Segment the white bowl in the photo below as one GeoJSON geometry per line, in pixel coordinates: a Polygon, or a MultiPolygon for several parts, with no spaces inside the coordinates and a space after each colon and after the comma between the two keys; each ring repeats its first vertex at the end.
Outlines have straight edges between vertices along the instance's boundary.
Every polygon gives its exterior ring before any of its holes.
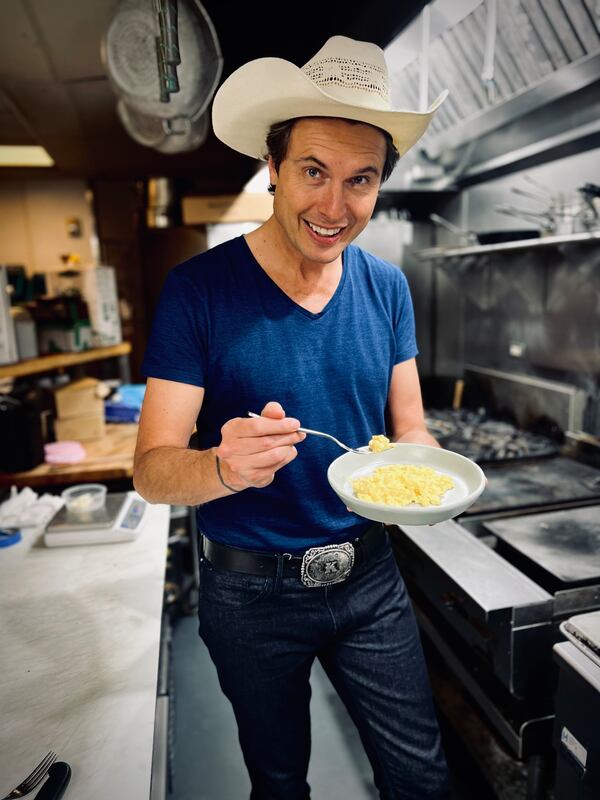
{"type": "Polygon", "coordinates": [[[330,463],[327,474],[328,481],[342,502],[355,513],[370,520],[391,524],[420,525],[429,525],[455,517],[472,505],[485,488],[486,481],[483,471],[476,463],[461,455],[448,450],[426,445],[402,443],[380,453],[368,453],[368,448],[362,448],[368,455],[346,453],[330,463]],[[396,506],[359,500],[353,493],[351,481],[367,476],[378,467],[397,464],[426,466],[452,478],[455,486],[446,492],[439,506],[434,505],[423,507],[416,504],[396,506]]]}
{"type": "Polygon", "coordinates": [[[105,485],[99,484],[89,483],[76,485],[65,490],[61,494],[69,514],[82,515],[86,514],[104,507],[106,499],[107,489],[105,485]]]}

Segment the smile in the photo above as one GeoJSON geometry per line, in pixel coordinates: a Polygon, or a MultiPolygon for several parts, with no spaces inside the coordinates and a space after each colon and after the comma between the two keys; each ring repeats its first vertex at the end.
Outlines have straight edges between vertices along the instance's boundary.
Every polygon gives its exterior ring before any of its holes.
{"type": "Polygon", "coordinates": [[[304,220],[305,223],[309,229],[320,237],[324,238],[328,238],[332,239],[339,235],[344,229],[343,227],[329,228],[325,228],[304,220]]]}

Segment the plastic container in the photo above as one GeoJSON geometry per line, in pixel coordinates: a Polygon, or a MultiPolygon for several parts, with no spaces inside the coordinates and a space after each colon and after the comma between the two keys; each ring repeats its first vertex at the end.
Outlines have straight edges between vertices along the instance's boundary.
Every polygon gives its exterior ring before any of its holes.
{"type": "Polygon", "coordinates": [[[70,514],[82,515],[94,511],[98,510],[104,507],[106,500],[107,489],[105,485],[89,483],[90,484],[80,484],[65,490],[61,493],[61,497],[64,499],[67,510],[70,514]]]}

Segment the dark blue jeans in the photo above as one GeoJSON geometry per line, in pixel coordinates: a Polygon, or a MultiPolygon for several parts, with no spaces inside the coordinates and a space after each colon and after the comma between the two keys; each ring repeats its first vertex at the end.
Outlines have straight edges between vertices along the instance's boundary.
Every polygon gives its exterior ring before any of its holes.
{"type": "Polygon", "coordinates": [[[359,565],[345,582],[325,588],[306,588],[298,579],[257,576],[216,569],[205,558],[201,563],[199,631],[216,666],[221,687],[232,704],[238,726],[242,751],[252,784],[251,800],[308,800],[311,791],[306,779],[310,752],[309,677],[313,660],[318,657],[355,723],[372,766],[376,786],[384,800],[440,800],[448,797],[448,777],[418,632],[409,600],[387,538],[385,544],[364,564],[359,565]]]}

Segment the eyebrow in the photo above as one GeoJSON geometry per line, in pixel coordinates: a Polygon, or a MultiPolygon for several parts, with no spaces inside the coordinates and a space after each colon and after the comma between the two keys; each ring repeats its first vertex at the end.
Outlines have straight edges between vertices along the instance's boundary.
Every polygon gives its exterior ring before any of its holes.
{"type": "MultiPolygon", "coordinates": [[[[353,176],[356,176],[368,173],[374,174],[376,176],[380,176],[380,171],[375,166],[367,165],[367,166],[360,168],[353,173],[353,176]]],[[[323,169],[327,170],[328,168],[326,164],[325,164],[315,157],[309,155],[295,160],[295,163],[313,162],[323,169]]]]}

